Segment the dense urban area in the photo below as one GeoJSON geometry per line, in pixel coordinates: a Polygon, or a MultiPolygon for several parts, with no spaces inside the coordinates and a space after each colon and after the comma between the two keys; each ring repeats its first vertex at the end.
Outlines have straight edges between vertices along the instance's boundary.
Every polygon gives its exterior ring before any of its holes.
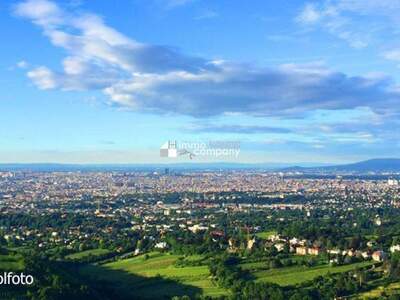
{"type": "Polygon", "coordinates": [[[30,286],[2,286],[0,297],[10,299],[283,299],[400,299],[400,186],[397,174],[332,176],[317,175],[307,176],[298,172],[271,172],[255,170],[195,171],[177,171],[167,168],[156,171],[40,172],[28,171],[0,171],[0,270],[32,274],[35,280],[30,286]]]}

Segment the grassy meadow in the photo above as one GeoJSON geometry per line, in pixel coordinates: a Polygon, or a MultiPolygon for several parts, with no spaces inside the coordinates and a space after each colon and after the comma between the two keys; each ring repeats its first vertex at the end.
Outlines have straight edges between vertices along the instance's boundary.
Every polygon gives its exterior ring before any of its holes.
{"type": "Polygon", "coordinates": [[[17,254],[8,254],[4,255],[0,255],[0,270],[5,271],[18,271],[23,270],[24,266],[23,259],[21,255],[17,254]]]}
{"type": "MultiPolygon", "coordinates": [[[[192,296],[199,294],[215,297],[229,294],[229,291],[217,286],[212,282],[207,264],[205,263],[198,266],[178,266],[175,264],[179,258],[187,262],[200,261],[204,259],[202,256],[191,256],[183,258],[182,256],[165,253],[151,252],[151,253],[127,259],[120,260],[102,265],[85,265],[81,270],[81,275],[111,283],[118,290],[123,290],[125,295],[139,296],[145,299],[158,299],[167,298],[176,295],[188,295],[192,296]]],[[[239,265],[243,270],[248,270],[253,277],[255,281],[275,283],[282,286],[290,286],[302,283],[324,275],[350,271],[355,269],[372,265],[374,262],[362,262],[339,266],[332,266],[325,264],[312,267],[302,266],[295,266],[272,269],[267,269],[266,262],[244,262],[239,265]]]]}
{"type": "Polygon", "coordinates": [[[269,230],[271,231],[267,231],[259,232],[255,234],[258,238],[262,239],[266,239],[269,238],[269,237],[277,234],[277,232],[273,230],[269,230]]]}
{"type": "Polygon", "coordinates": [[[91,256],[100,256],[105,255],[110,253],[112,251],[105,249],[90,249],[92,250],[87,250],[80,252],[75,253],[67,255],[65,258],[68,260],[78,260],[91,256]]]}
{"type": "Polygon", "coordinates": [[[256,281],[276,283],[282,286],[296,285],[313,279],[319,276],[325,276],[323,275],[345,272],[374,264],[371,262],[363,262],[346,265],[337,266],[323,265],[319,265],[314,267],[300,266],[293,266],[266,270],[265,268],[266,262],[257,262],[255,263],[247,263],[241,264],[241,268],[249,270],[254,277],[256,281]]]}
{"type": "MultiPolygon", "coordinates": [[[[176,295],[190,295],[201,294],[213,297],[229,293],[227,291],[214,285],[211,281],[208,266],[204,265],[198,266],[190,266],[178,267],[173,264],[182,256],[153,252],[146,255],[141,255],[133,258],[116,261],[99,266],[93,265],[87,265],[80,270],[82,275],[110,282],[118,289],[123,290],[125,294],[144,298],[167,298],[176,295]]],[[[195,257],[187,257],[186,260],[190,260],[203,259],[199,256],[195,257]]]]}

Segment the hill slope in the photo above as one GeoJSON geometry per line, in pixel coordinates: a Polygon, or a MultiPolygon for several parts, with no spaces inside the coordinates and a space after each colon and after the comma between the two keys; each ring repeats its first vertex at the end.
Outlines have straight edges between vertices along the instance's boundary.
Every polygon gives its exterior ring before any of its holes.
{"type": "Polygon", "coordinates": [[[355,163],[350,164],[336,165],[330,166],[314,167],[308,168],[295,166],[289,168],[281,169],[281,171],[290,172],[305,172],[309,173],[314,172],[324,172],[328,173],[341,172],[354,172],[358,173],[379,172],[400,172],[400,159],[394,158],[382,158],[380,159],[372,159],[355,163]]]}

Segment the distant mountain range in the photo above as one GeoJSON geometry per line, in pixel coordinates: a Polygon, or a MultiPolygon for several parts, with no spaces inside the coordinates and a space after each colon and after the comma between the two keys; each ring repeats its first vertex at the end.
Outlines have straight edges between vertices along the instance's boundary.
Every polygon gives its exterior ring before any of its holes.
{"type": "MultiPolygon", "coordinates": [[[[191,163],[141,164],[71,164],[49,163],[14,163],[0,164],[0,171],[25,171],[48,172],[67,172],[80,171],[84,172],[107,171],[119,171],[123,172],[136,171],[164,171],[167,167],[171,170],[177,170],[181,171],[188,170],[236,170],[247,169],[270,170],[275,170],[283,168],[287,168],[293,165],[288,163],[261,163],[257,164],[251,163],[233,163],[227,162],[205,163],[195,162],[191,163]]],[[[299,167],[314,167],[319,166],[322,164],[312,163],[300,163],[299,167]]]]}
{"type": "Polygon", "coordinates": [[[362,173],[367,173],[371,172],[380,173],[388,172],[389,173],[393,173],[400,172],[400,159],[394,158],[381,158],[379,159],[372,159],[355,163],[339,165],[308,167],[298,166],[283,168],[279,171],[286,172],[292,172],[315,173],[343,173],[347,172],[362,173]]]}
{"type": "Polygon", "coordinates": [[[312,173],[327,173],[331,174],[340,173],[370,173],[368,172],[383,173],[385,172],[392,173],[400,172],[400,159],[392,158],[382,158],[363,161],[355,163],[338,165],[309,163],[303,163],[293,166],[288,163],[263,163],[259,164],[245,163],[227,163],[223,162],[217,163],[180,163],[158,164],[69,164],[45,163],[17,164],[19,163],[0,164],[0,171],[25,171],[48,172],[67,172],[80,171],[84,172],[103,171],[119,171],[123,172],[138,171],[157,171],[162,172],[168,167],[171,171],[198,170],[249,170],[253,169],[269,171],[312,173]]]}

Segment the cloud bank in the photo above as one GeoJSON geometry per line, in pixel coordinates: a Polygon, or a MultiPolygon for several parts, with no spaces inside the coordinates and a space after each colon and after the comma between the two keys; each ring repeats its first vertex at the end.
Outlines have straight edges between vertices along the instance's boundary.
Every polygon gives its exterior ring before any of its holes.
{"type": "MultiPolygon", "coordinates": [[[[108,98],[110,103],[134,110],[159,114],[176,114],[193,116],[199,118],[234,113],[240,113],[255,116],[299,116],[316,109],[335,110],[367,107],[377,114],[385,114],[399,106],[400,91],[387,76],[350,76],[341,72],[334,71],[319,63],[303,64],[287,64],[272,68],[256,66],[256,65],[214,60],[185,54],[173,47],[145,44],[128,37],[107,25],[102,18],[95,14],[71,12],[48,0],[28,0],[15,5],[15,14],[30,21],[41,28],[44,34],[54,46],[62,49],[68,54],[60,63],[60,70],[53,70],[44,65],[28,70],[27,75],[39,89],[80,90],[101,90],[108,98]]],[[[321,17],[321,12],[309,6],[298,19],[304,22],[318,22],[321,17]]]]}

